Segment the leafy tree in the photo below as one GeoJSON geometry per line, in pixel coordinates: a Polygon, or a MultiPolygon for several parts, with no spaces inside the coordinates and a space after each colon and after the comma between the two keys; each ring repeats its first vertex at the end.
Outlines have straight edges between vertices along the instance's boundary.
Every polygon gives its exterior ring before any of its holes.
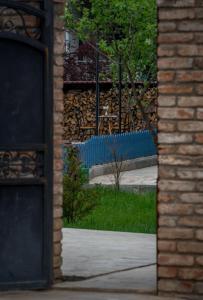
{"type": "Polygon", "coordinates": [[[149,87],[151,81],[156,80],[156,47],[157,25],[157,21],[156,0],[69,0],[65,15],[67,29],[68,28],[75,31],[81,40],[86,41],[98,42],[100,49],[109,56],[112,62],[112,69],[116,78],[119,61],[122,63],[124,74],[124,81],[131,84],[132,88],[133,100],[139,107],[145,121],[149,129],[153,132],[148,117],[142,104],[144,95],[149,87]],[[143,80],[143,85],[142,90],[138,92],[135,85],[137,80],[143,80]]]}

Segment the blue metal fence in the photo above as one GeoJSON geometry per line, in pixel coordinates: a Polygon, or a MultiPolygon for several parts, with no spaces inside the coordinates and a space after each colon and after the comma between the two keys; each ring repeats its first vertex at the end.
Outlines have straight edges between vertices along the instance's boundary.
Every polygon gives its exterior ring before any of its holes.
{"type": "Polygon", "coordinates": [[[149,131],[137,131],[139,132],[122,133],[122,134],[99,136],[94,136],[90,139],[83,143],[76,144],[76,146],[79,150],[80,158],[83,164],[86,168],[90,168],[95,165],[97,165],[114,162],[115,156],[115,152],[117,158],[124,160],[128,160],[137,158],[155,155],[157,150],[153,140],[152,135],[149,131]]]}

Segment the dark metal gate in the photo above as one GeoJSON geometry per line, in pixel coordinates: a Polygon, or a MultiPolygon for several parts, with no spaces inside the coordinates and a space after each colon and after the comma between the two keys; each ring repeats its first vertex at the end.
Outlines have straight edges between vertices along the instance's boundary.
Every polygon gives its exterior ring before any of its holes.
{"type": "Polygon", "coordinates": [[[52,277],[52,157],[52,43],[52,1],[35,1],[28,5],[29,1],[20,1],[0,0],[0,289],[25,288],[45,288],[50,286],[52,277]]]}

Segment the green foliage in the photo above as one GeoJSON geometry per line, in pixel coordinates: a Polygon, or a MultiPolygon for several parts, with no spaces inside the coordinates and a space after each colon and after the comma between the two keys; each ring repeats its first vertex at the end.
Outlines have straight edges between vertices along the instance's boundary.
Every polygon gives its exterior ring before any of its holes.
{"type": "Polygon", "coordinates": [[[119,191],[115,191],[114,189],[99,187],[90,190],[91,193],[95,193],[95,190],[100,196],[100,204],[82,220],[75,223],[74,224],[70,223],[68,224],[64,219],[64,226],[68,227],[85,229],[104,230],[127,232],[148,233],[156,233],[156,193],[152,192],[140,194],[136,194],[131,192],[119,191]]]}
{"type": "Polygon", "coordinates": [[[63,198],[63,216],[67,223],[74,223],[80,220],[90,213],[90,211],[96,207],[97,203],[97,199],[98,197],[96,192],[92,193],[88,190],[84,188],[84,184],[88,181],[87,172],[81,166],[80,161],[78,157],[78,151],[75,147],[70,147],[68,151],[67,157],[67,161],[66,161],[68,168],[63,180],[64,191],[63,198]]]}
{"type": "Polygon", "coordinates": [[[112,69],[116,75],[117,73],[118,58],[121,57],[124,68],[124,74],[126,81],[129,81],[129,71],[133,74],[134,80],[140,79],[149,80],[156,79],[156,46],[157,24],[157,15],[156,0],[88,0],[69,0],[65,15],[66,23],[67,28],[71,29],[77,32],[78,37],[82,40],[96,41],[96,37],[99,42],[100,48],[113,60],[112,69]]]}

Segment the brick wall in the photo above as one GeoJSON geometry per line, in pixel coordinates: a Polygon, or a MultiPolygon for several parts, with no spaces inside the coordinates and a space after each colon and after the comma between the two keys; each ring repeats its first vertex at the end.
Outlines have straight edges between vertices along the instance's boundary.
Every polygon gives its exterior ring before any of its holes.
{"type": "Polygon", "coordinates": [[[63,188],[62,181],[63,183],[62,172],[63,167],[62,156],[62,149],[63,119],[63,97],[64,99],[63,90],[63,57],[62,55],[64,51],[64,40],[63,21],[62,17],[64,13],[64,4],[65,0],[54,0],[54,258],[53,256],[54,262],[54,275],[55,281],[61,277],[61,265],[62,261],[61,254],[62,246],[61,248],[62,231],[61,233],[62,225],[62,208],[63,192],[63,188]]]}
{"type": "Polygon", "coordinates": [[[203,132],[203,4],[203,0],[157,0],[159,9],[158,65],[159,97],[158,105],[159,123],[159,151],[158,214],[158,290],[160,294],[170,294],[187,295],[192,299],[203,299],[203,132]]]}

